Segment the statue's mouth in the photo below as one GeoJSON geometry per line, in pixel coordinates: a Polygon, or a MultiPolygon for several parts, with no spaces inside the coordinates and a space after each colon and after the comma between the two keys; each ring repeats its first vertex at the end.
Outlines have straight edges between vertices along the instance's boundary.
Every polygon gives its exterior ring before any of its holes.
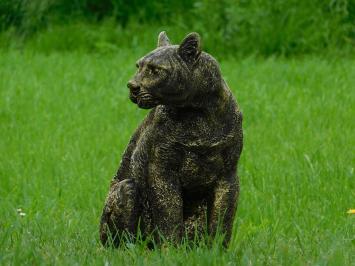
{"type": "Polygon", "coordinates": [[[154,107],[158,105],[158,101],[150,94],[146,92],[139,91],[138,93],[130,93],[130,98],[133,103],[137,104],[139,108],[145,109],[149,109],[154,107]]]}

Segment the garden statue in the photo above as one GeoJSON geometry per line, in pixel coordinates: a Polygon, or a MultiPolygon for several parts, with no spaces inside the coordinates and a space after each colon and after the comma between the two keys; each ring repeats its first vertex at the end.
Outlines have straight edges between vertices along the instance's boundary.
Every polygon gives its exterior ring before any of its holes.
{"type": "Polygon", "coordinates": [[[100,240],[105,245],[112,243],[117,246],[122,235],[127,234],[134,237],[139,227],[142,237],[150,235],[157,237],[161,235],[173,243],[179,243],[185,236],[190,239],[207,232],[212,238],[219,229],[224,237],[224,245],[228,245],[231,235],[233,222],[236,210],[239,191],[239,179],[237,175],[237,165],[242,149],[243,136],[242,131],[242,115],[230,90],[221,75],[219,65],[213,57],[201,51],[200,36],[196,33],[189,33],[179,45],[172,45],[165,32],[160,32],[158,39],[158,47],[137,61],[137,73],[128,83],[131,101],[141,108],[152,109],[132,136],[124,153],[118,170],[112,181],[102,214],[100,228],[100,240]]]}

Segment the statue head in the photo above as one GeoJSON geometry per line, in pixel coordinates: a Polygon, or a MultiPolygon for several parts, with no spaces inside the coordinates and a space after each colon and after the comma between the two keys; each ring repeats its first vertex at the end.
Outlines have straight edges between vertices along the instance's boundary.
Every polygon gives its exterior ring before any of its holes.
{"type": "Polygon", "coordinates": [[[136,63],[137,71],[133,78],[129,81],[127,85],[130,90],[130,99],[141,108],[148,109],[161,104],[164,105],[181,106],[192,98],[197,88],[193,84],[196,79],[196,74],[195,70],[198,64],[201,54],[200,36],[196,33],[191,33],[186,36],[179,45],[173,45],[164,31],[159,34],[157,48],[141,58],[136,63]]]}

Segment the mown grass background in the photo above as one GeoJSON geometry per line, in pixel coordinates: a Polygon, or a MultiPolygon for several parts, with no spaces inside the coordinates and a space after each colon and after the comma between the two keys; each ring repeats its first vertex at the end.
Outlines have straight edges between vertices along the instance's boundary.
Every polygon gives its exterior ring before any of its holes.
{"type": "Polygon", "coordinates": [[[304,59],[273,59],[263,60],[248,58],[238,61],[222,61],[223,74],[240,103],[244,114],[245,146],[240,164],[241,188],[240,202],[230,247],[226,252],[216,245],[210,249],[181,247],[150,251],[142,244],[123,250],[102,249],[98,240],[98,226],[100,213],[110,180],[115,171],[124,148],[131,134],[146,113],[129,102],[125,84],[134,70],[134,62],[138,55],[129,50],[112,56],[90,55],[74,53],[43,55],[15,51],[1,54],[0,77],[1,108],[0,167],[1,181],[0,260],[1,264],[75,264],[104,264],[199,265],[244,264],[303,265],[310,264],[351,265],[354,261],[354,217],[346,214],[347,209],[354,207],[354,102],[355,66],[352,60],[311,57],[304,59]],[[20,218],[16,208],[22,208],[26,215],[20,218]]]}
{"type": "Polygon", "coordinates": [[[355,102],[355,65],[354,50],[355,0],[311,1],[254,0],[250,1],[172,1],[68,0],[0,1],[0,265],[47,264],[70,265],[74,264],[123,265],[353,265],[355,260],[355,217],[346,213],[348,209],[355,208],[354,156],[355,102]],[[165,29],[172,41],[177,44],[189,31],[198,31],[202,37],[203,48],[220,60],[223,75],[237,98],[243,112],[245,140],[240,164],[241,194],[230,247],[224,251],[217,241],[212,247],[183,245],[149,250],[143,242],[120,249],[104,249],[98,239],[99,218],[110,180],[117,168],[123,151],[131,135],[146,113],[129,101],[126,83],[135,71],[134,61],[155,47],[157,34],[165,29]],[[27,215],[20,217],[19,208],[27,215]]]}

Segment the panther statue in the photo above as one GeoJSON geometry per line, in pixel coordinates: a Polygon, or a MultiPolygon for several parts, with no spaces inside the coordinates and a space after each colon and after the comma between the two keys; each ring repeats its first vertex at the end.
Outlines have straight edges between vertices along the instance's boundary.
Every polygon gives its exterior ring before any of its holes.
{"type": "Polygon", "coordinates": [[[179,45],[172,45],[164,31],[159,34],[157,48],[137,61],[137,72],[128,83],[131,101],[142,108],[151,110],[132,136],[122,158],[119,168],[110,185],[110,189],[101,215],[100,234],[101,242],[105,245],[112,243],[117,246],[123,234],[136,235],[138,228],[143,236],[153,235],[157,237],[162,236],[169,241],[178,243],[185,237],[192,239],[206,233],[213,237],[220,231],[224,237],[224,246],[229,244],[239,193],[239,179],[237,175],[237,165],[243,146],[242,115],[236,101],[222,76],[217,61],[208,53],[201,51],[200,36],[196,33],[189,33],[179,45]]]}

